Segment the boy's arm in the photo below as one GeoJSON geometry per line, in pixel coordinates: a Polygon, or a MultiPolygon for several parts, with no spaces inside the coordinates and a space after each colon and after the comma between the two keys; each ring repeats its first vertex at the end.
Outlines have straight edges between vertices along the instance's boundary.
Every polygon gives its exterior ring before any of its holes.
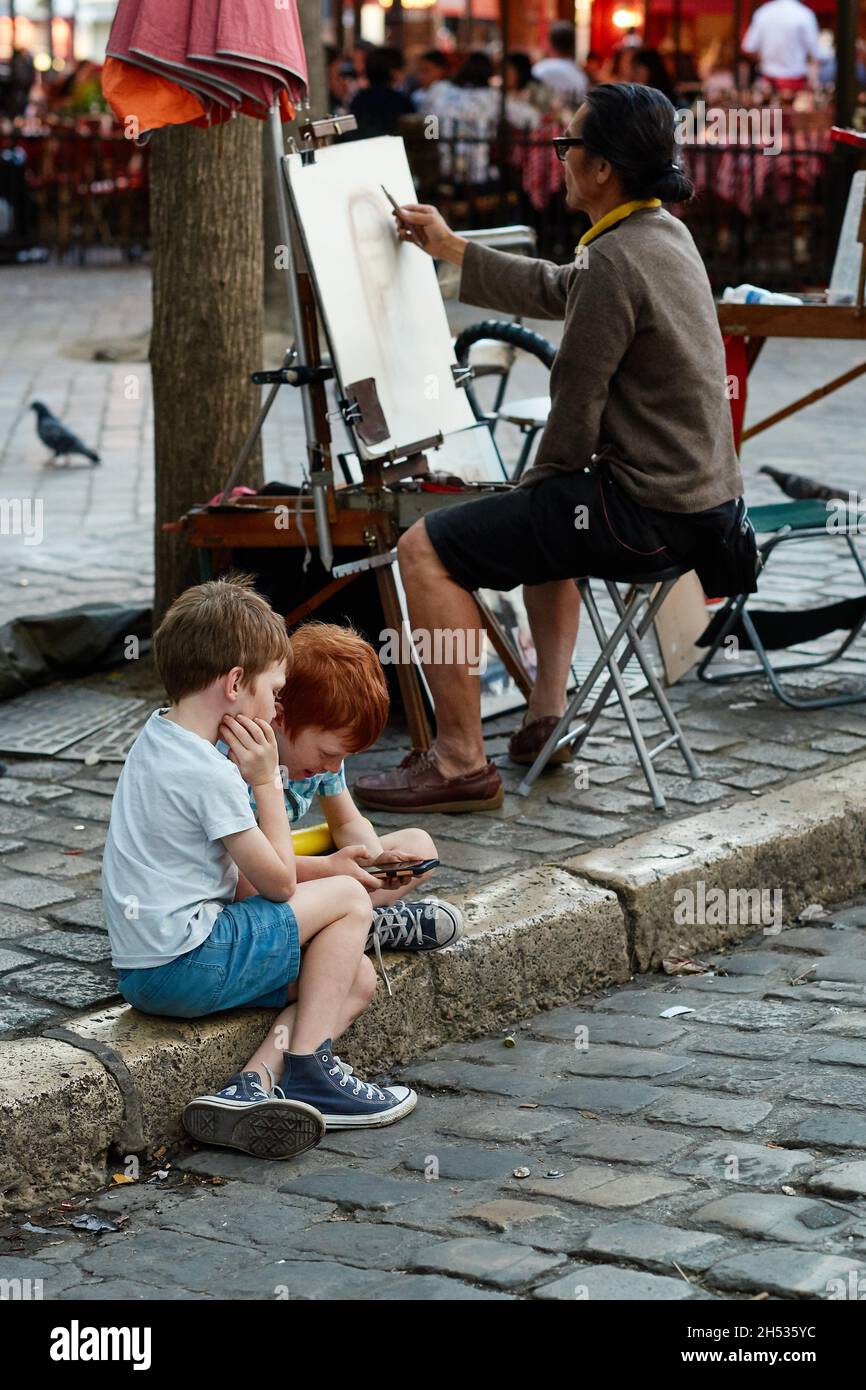
{"type": "Polygon", "coordinates": [[[359,812],[348,789],[336,795],[320,797],[320,802],[333,840],[338,849],[351,845],[365,845],[369,851],[370,858],[375,859],[383,852],[383,847],[370,821],[359,812]]]}

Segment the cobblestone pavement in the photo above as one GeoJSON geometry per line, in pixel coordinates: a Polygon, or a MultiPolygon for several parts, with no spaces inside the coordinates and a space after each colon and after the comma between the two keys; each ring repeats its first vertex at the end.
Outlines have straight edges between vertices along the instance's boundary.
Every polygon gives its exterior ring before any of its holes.
{"type": "Polygon", "coordinates": [[[23,1217],[13,1218],[0,1233],[4,1276],[42,1279],[45,1299],[477,1299],[608,1300],[837,1299],[862,1298],[866,1276],[866,900],[805,924],[754,936],[733,951],[706,956],[712,974],[648,978],[530,1019],[514,1031],[515,1047],[499,1036],[445,1046],[393,1074],[422,1093],[416,1112],[389,1130],[327,1135],[319,1148],[291,1162],[269,1163],[214,1149],[163,1151],[139,1172],[139,1182],[76,1200],[75,1208],[31,1214],[31,1224],[52,1228],[40,1235],[22,1230],[23,1217]],[[64,1230],[62,1223],[84,1215],[115,1224],[103,1233],[64,1230]]]}
{"type": "MultiPolygon", "coordinates": [[[[152,501],[152,424],[146,364],[89,363],[68,355],[77,343],[140,334],[149,320],[149,274],[141,267],[80,270],[35,268],[0,270],[0,296],[14,307],[0,329],[0,497],[30,496],[37,478],[46,495],[45,539],[30,547],[18,536],[0,536],[0,621],[24,612],[44,613],[92,598],[150,600],[152,501]],[[104,455],[102,468],[46,469],[27,405],[38,394],[104,455]],[[126,399],[126,378],[140,376],[140,397],[126,399]]],[[[59,760],[13,761],[0,781],[0,1036],[15,1036],[116,997],[98,896],[99,861],[118,763],[88,767],[59,760]]],[[[438,841],[443,863],[436,885],[439,893],[456,892],[517,868],[616,841],[658,823],[621,717],[602,720],[580,754],[590,785],[576,788],[574,768],[551,769],[525,801],[512,795],[521,773],[506,761],[507,736],[517,718],[506,714],[485,724],[489,753],[499,763],[509,794],[501,811],[486,815],[428,817],[426,823],[438,841]]],[[[689,678],[669,692],[704,768],[701,781],[691,781],[671,749],[658,760],[670,818],[751,795],[771,795],[787,781],[836,766],[866,750],[866,705],[801,714],[782,708],[756,681],[716,690],[689,678]]],[[[863,483],[863,416],[866,387],[863,379],[747,444],[744,464],[750,501],[772,500],[779,492],[756,469],[765,462],[857,487],[863,483]]],[[[759,418],[852,362],[857,345],[776,343],[767,346],[754,373],[749,418],[759,418]]],[[[839,548],[822,541],[782,549],[762,583],[762,606],[811,604],[854,592],[851,564],[839,548]]],[[[269,476],[295,476],[302,435],[297,395],[283,391],[264,440],[269,476]]],[[[406,745],[402,731],[393,727],[372,752],[353,758],[349,774],[394,763],[406,745]]],[[[526,361],[514,381],[515,395],[545,390],[546,372],[526,361]]],[[[448,313],[456,330],[485,312],[451,302],[448,313]]],[[[865,673],[862,639],[853,648],[846,669],[865,673]]],[[[111,677],[119,694],[135,681],[128,669],[111,677]]],[[[402,817],[375,816],[383,831],[404,824],[402,817]]],[[[533,325],[554,338],[561,326],[545,321],[533,325]]],[[[643,724],[651,738],[663,731],[659,719],[643,724]]],[[[502,443],[512,454],[520,444],[516,432],[502,443]]]]}

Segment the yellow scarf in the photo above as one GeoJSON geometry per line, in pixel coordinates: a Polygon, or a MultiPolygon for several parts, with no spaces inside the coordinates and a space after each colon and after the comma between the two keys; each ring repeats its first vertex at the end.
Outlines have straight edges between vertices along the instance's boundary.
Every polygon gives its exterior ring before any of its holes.
{"type": "Polygon", "coordinates": [[[661,206],[661,201],[658,197],[640,200],[633,200],[618,206],[607,213],[594,224],[583,234],[575,248],[575,255],[608,228],[627,218],[638,210],[645,208],[653,208],[661,206]]]}

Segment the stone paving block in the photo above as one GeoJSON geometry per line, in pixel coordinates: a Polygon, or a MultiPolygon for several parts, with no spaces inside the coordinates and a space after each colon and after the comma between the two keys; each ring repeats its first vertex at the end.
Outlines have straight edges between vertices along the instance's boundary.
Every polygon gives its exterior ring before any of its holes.
{"type": "MultiPolygon", "coordinates": [[[[64,814],[77,820],[94,821],[107,824],[110,818],[112,799],[108,796],[85,792],[71,792],[66,796],[62,808],[64,814]]],[[[50,790],[60,790],[54,787],[50,790]]]]}
{"type": "MultiPolygon", "coordinates": [[[[673,1007],[681,1006],[696,1010],[699,1006],[702,1010],[710,1004],[709,1000],[687,999],[681,989],[677,987],[666,989],[624,989],[600,999],[593,1005],[594,1011],[607,1012],[635,1017],[647,1017],[659,1019],[663,1023],[670,1022],[687,1030],[693,1015],[683,1015],[667,1020],[660,1018],[663,1012],[673,1007]]],[[[719,994],[717,1002],[728,1003],[724,996],[719,994]]]]}
{"type": "MultiPolygon", "coordinates": [[[[683,996],[711,994],[717,998],[728,995],[756,995],[765,991],[765,987],[751,975],[718,974],[713,971],[705,975],[685,975],[678,977],[678,986],[683,996]]],[[[777,978],[785,980],[784,973],[780,972],[777,978]]]]}
{"type": "Polygon", "coordinates": [[[557,1179],[546,1180],[530,1177],[520,1182],[520,1191],[540,1196],[548,1200],[557,1199],[597,1207],[608,1208],[633,1207],[663,1197],[678,1195],[690,1191],[689,1184],[672,1178],[640,1171],[619,1172],[611,1168],[586,1164],[579,1166],[557,1179]]]}
{"type": "Polygon", "coordinates": [[[101,861],[88,855],[73,855],[49,849],[31,849],[24,852],[8,856],[4,861],[4,866],[18,872],[64,879],[78,878],[99,872],[101,868],[101,861]]]}
{"type": "Polygon", "coordinates": [[[10,855],[15,851],[24,849],[26,845],[24,841],[0,837],[0,855],[10,855]]]}
{"type": "Polygon", "coordinates": [[[739,771],[725,769],[718,773],[713,766],[713,773],[717,780],[727,786],[739,790],[748,791],[762,789],[785,779],[786,772],[766,767],[743,765],[739,771]]]}
{"type": "Polygon", "coordinates": [[[594,815],[587,811],[583,812],[571,806],[561,806],[557,809],[542,807],[534,808],[531,812],[518,818],[517,825],[536,826],[562,831],[567,827],[569,832],[586,839],[592,839],[621,834],[627,829],[627,822],[616,818],[602,815],[594,815]]]}
{"type": "Polygon", "coordinates": [[[687,1056],[645,1048],[625,1047],[590,1040],[585,1050],[576,1048],[570,1049],[567,1070],[587,1076],[608,1077],[641,1077],[651,1078],[669,1076],[691,1066],[693,1059],[687,1056]]]}
{"type": "Polygon", "coordinates": [[[866,1011],[850,1010],[838,1011],[835,1015],[816,1025],[812,1031],[815,1034],[825,1034],[858,1039],[866,1038],[866,1011]]]}
{"type": "Polygon", "coordinates": [[[831,1110],[823,1107],[813,1113],[785,1121],[774,1136],[778,1142],[809,1145],[819,1148],[840,1149],[866,1149],[866,1114],[862,1111],[839,1109],[831,1110]]]}
{"type": "Polygon", "coordinates": [[[866,984],[866,959],[847,955],[834,954],[821,957],[814,964],[814,972],[812,978],[817,981],[822,980],[866,984]]]}
{"type": "Polygon", "coordinates": [[[774,1033],[758,1033],[752,1034],[735,1030],[726,1031],[722,1028],[701,1029],[695,1025],[689,1032],[688,1046],[694,1053],[727,1056],[739,1058],[772,1061],[783,1059],[793,1060],[792,1054],[801,1046],[801,1038],[774,1033]]]}
{"type": "Polygon", "coordinates": [[[107,936],[95,932],[61,931],[46,931],[37,936],[16,938],[16,943],[24,946],[29,950],[47,954],[62,956],[73,960],[97,962],[111,959],[111,951],[107,936]]]}
{"type": "Polygon", "coordinates": [[[846,755],[860,752],[866,745],[866,739],[849,734],[837,733],[824,733],[818,738],[811,741],[811,748],[819,751],[841,755],[846,755]]]}
{"type": "Polygon", "coordinates": [[[813,1198],[768,1194],[735,1194],[712,1201],[692,1212],[691,1220],[703,1225],[722,1228],[737,1234],[762,1240],[804,1245],[824,1244],[828,1237],[840,1238],[852,1224],[852,1216],[843,1210],[813,1198]]]}
{"type": "Polygon", "coordinates": [[[853,1039],[835,1041],[828,1046],[823,1046],[814,1050],[809,1053],[809,1060],[817,1062],[823,1065],[832,1064],[847,1066],[866,1067],[866,1042],[853,1039]]]}
{"type": "Polygon", "coordinates": [[[262,1265],[262,1250],[220,1240],[208,1239],[185,1233],[180,1235],[168,1230],[154,1229],[130,1234],[113,1243],[103,1240],[97,1248],[80,1256],[79,1266],[87,1274],[108,1279],[122,1279],[134,1268],[136,1281],[162,1288],[172,1285],[218,1297],[221,1287],[228,1287],[228,1279],[246,1266],[262,1265]]]}
{"type": "Polygon", "coordinates": [[[9,988],[76,1009],[81,1009],[117,996],[116,979],[107,975],[100,975],[77,964],[62,962],[50,962],[19,970],[3,978],[4,988],[9,988]]]}
{"type": "Polygon", "coordinates": [[[630,1115],[646,1109],[661,1093],[658,1088],[637,1081],[609,1080],[586,1078],[566,1082],[544,1090],[544,1104],[602,1114],[630,1115]]]}
{"type": "Polygon", "coordinates": [[[626,1269],[611,1264],[585,1265],[573,1264],[567,1274],[549,1283],[538,1286],[533,1290],[533,1297],[548,1300],[587,1300],[591,1302],[610,1301],[674,1301],[704,1299],[708,1296],[684,1280],[626,1269]]]}
{"type": "Polygon", "coordinates": [[[19,996],[9,995],[0,995],[0,1035],[7,1035],[18,1032],[29,1031],[36,1031],[40,1025],[57,1016],[57,1009],[42,1003],[37,1003],[19,996]]]}
{"type": "Polygon", "coordinates": [[[52,907],[50,914],[52,920],[64,925],[98,928],[105,930],[104,914],[101,897],[90,897],[56,907],[52,907]]]}
{"type": "Polygon", "coordinates": [[[725,1058],[709,1058],[701,1056],[695,1058],[693,1068],[689,1071],[665,1079],[673,1087],[684,1087],[764,1100],[781,1099],[787,1095],[790,1082],[797,1075],[787,1063],[771,1064],[725,1058]]]}
{"type": "Polygon", "coordinates": [[[804,955],[797,955],[791,952],[784,953],[760,950],[748,950],[726,958],[724,965],[727,972],[733,976],[786,976],[797,975],[815,964],[814,960],[804,955]]]}
{"type": "Polygon", "coordinates": [[[0,904],[21,908],[43,908],[49,905],[70,901],[75,895],[67,885],[40,879],[29,875],[15,874],[0,869],[0,904]]]}
{"type": "Polygon", "coordinates": [[[409,1253],[407,1267],[422,1272],[442,1273],[469,1281],[493,1285],[506,1291],[520,1288],[544,1277],[567,1263],[564,1257],[548,1253],[541,1254],[507,1241],[478,1237],[465,1237],[435,1243],[409,1253]]]}
{"type": "MultiPolygon", "coordinates": [[[[705,805],[732,795],[730,787],[706,777],[696,780],[664,772],[657,778],[664,796],[692,805],[705,805]]],[[[636,789],[640,787],[640,782],[636,779],[629,785],[636,789]]]]}
{"type": "Polygon", "coordinates": [[[648,1126],[587,1122],[575,1133],[571,1133],[557,1142],[556,1152],[562,1151],[579,1156],[610,1162],[621,1161],[640,1164],[663,1164],[695,1143],[694,1137],[661,1130],[648,1126]]]}
{"type": "Polygon", "coordinates": [[[28,807],[44,803],[52,803],[64,800],[68,805],[72,794],[67,788],[19,779],[0,778],[0,802],[13,807],[28,807]]]}
{"type": "Polygon", "coordinates": [[[787,1030],[793,1033],[809,1028],[821,1018],[820,1009],[760,1000],[739,999],[705,1006],[702,1002],[699,1012],[693,1017],[696,1024],[718,1024],[748,1031],[761,1031],[773,1029],[787,1030]]]}
{"type": "Polygon", "coordinates": [[[441,1179],[452,1180],[503,1179],[511,1176],[515,1168],[523,1166],[536,1167],[535,1153],[528,1147],[517,1149],[484,1149],[468,1144],[452,1147],[431,1140],[428,1145],[403,1159],[402,1167],[409,1171],[432,1176],[432,1180],[441,1179]]]}
{"type": "MultiPolygon", "coordinates": [[[[274,1259],[262,1264],[262,1251],[247,1251],[239,1269],[221,1268],[209,1287],[214,1296],[232,1300],[305,1301],[368,1300],[375,1297],[386,1281],[393,1277],[376,1270],[359,1269],[343,1263],[318,1260],[274,1259]]],[[[239,1247],[226,1245],[227,1250],[236,1252],[239,1247]]]]}
{"type": "MultiPolygon", "coordinates": [[[[781,933],[767,937],[766,947],[784,956],[790,950],[823,955],[832,954],[839,950],[840,936],[829,922],[825,925],[816,924],[800,927],[794,926],[785,928],[781,933]]],[[[849,949],[846,938],[845,949],[849,949]]]]}
{"type": "Polygon", "coordinates": [[[806,1296],[830,1298],[841,1289],[847,1290],[852,1273],[856,1282],[864,1268],[853,1259],[783,1246],[738,1253],[721,1260],[708,1271],[707,1279],[712,1285],[723,1290],[767,1292],[774,1297],[790,1299],[806,1296]]]}
{"type": "Polygon", "coordinates": [[[810,1179],[808,1184],[811,1189],[837,1197],[866,1197],[866,1160],[856,1160],[843,1163],[836,1163],[821,1169],[819,1173],[810,1179]]]}
{"type": "Polygon", "coordinates": [[[539,1203],[527,1202],[514,1199],[501,1199],[483,1203],[462,1213],[463,1218],[474,1220],[487,1227],[502,1232],[509,1231],[516,1227],[535,1224],[541,1221],[551,1221],[562,1223],[563,1218],[557,1208],[539,1203]]]}
{"type": "Polygon", "coordinates": [[[673,1042],[684,1036],[686,1029],[673,1021],[635,1017],[613,1019],[597,1014],[583,1013],[570,1006],[533,1017],[520,1025],[524,1032],[535,1035],[573,1041],[577,1027],[586,1028],[590,1043],[616,1043],[624,1046],[643,1047],[660,1047],[673,1042]]]}
{"type": "MultiPolygon", "coordinates": [[[[55,816],[42,816],[34,817],[34,823],[30,828],[22,829],[22,833],[26,834],[28,841],[63,849],[81,849],[87,851],[102,850],[105,840],[107,826],[85,823],[72,816],[62,818],[59,814],[55,816]]],[[[61,802],[57,810],[62,810],[65,806],[61,802]]]]}
{"type": "Polygon", "coordinates": [[[551,1076],[543,1080],[533,1075],[524,1075],[518,1068],[509,1066],[483,1066],[470,1063],[450,1062],[446,1063],[422,1063],[401,1068],[401,1080],[404,1084],[417,1085],[434,1090],[441,1089],[457,1091],[466,1090],[534,1100],[555,1084],[556,1078],[551,1076]]]}
{"type": "Polygon", "coordinates": [[[866,1088],[863,1077],[829,1069],[819,1073],[813,1067],[803,1078],[791,1086],[789,1094],[792,1099],[801,1099],[825,1106],[853,1107],[866,1109],[866,1088]]]}
{"type": "Polygon", "coordinates": [[[33,963],[33,958],[20,951],[16,951],[0,948],[0,975],[13,969],[33,963]]]}
{"type": "MultiPolygon", "coordinates": [[[[125,1278],[93,1280],[85,1284],[79,1282],[57,1293],[57,1301],[91,1301],[103,1303],[113,1301],[131,1302],[136,1301],[187,1301],[191,1295],[181,1287],[159,1288],[125,1278]]],[[[211,1300],[212,1295],[197,1290],[195,1295],[196,1301],[211,1300]]]]}
{"type": "Polygon", "coordinates": [[[575,1119],[559,1110],[543,1108],[523,1108],[506,1105],[478,1108],[477,1103],[474,1112],[458,1119],[437,1121],[438,1128],[444,1133],[465,1138],[510,1143],[548,1143],[561,1135],[573,1133],[575,1119]]]}
{"type": "Polygon", "coordinates": [[[737,1133],[748,1133],[764,1120],[772,1110],[771,1102],[736,1097],[728,1098],[719,1095],[679,1089],[666,1092],[652,1104],[646,1112],[646,1118],[671,1123],[690,1125],[700,1128],[716,1128],[737,1133]]]}
{"type": "Polygon", "coordinates": [[[282,1182],[278,1190],[283,1193],[313,1197],[322,1201],[333,1202],[346,1210],[385,1211],[420,1198],[426,1184],[422,1181],[401,1181],[389,1176],[354,1168],[340,1168],[327,1172],[322,1172],[282,1182]]]}
{"type": "Polygon", "coordinates": [[[686,1156],[678,1158],[671,1168],[672,1173],[687,1176],[702,1176],[712,1180],[730,1181],[734,1185],[738,1183],[747,1186],[766,1186],[777,1185],[788,1180],[798,1182],[797,1169],[810,1166],[814,1161],[814,1155],[808,1151],[769,1147],[726,1138],[701,1145],[686,1156]]]}
{"type": "Polygon", "coordinates": [[[790,771],[807,771],[820,766],[827,761],[827,755],[815,750],[809,751],[787,744],[758,742],[744,745],[731,751],[731,756],[747,762],[764,766],[785,768],[790,771]]]}
{"type": "Polygon", "coordinates": [[[66,1289],[80,1287],[81,1283],[81,1273],[73,1266],[58,1266],[38,1257],[25,1256],[14,1254],[4,1256],[1,1277],[5,1279],[19,1279],[27,1287],[35,1292],[35,1281],[42,1280],[42,1297],[47,1300],[57,1297],[66,1289]],[[29,1287],[24,1281],[30,1281],[29,1287]]]}
{"type": "MultiPolygon", "coordinates": [[[[291,1199],[270,1191],[260,1191],[253,1202],[245,1185],[232,1183],[216,1188],[202,1188],[195,1194],[148,1218],[148,1228],[171,1231],[181,1239],[192,1236],[214,1239],[247,1247],[257,1247],[270,1253],[293,1257],[298,1247],[298,1234],[315,1223],[329,1221],[328,1209],[322,1203],[308,1202],[295,1205],[291,1199]]],[[[354,1223],[340,1222],[340,1229],[354,1223]]]]}
{"type": "Polygon", "coordinates": [[[479,873],[490,874],[497,870],[512,866],[521,858],[522,850],[517,846],[501,849],[458,843],[451,840],[443,840],[439,846],[439,858],[446,867],[468,870],[479,873]]]}
{"type": "MultiPolygon", "coordinates": [[[[615,816],[627,815],[636,811],[651,811],[652,804],[647,791],[640,792],[611,787],[594,790],[578,791],[551,795],[549,799],[552,805],[573,809],[579,812],[598,812],[615,816]]],[[[586,830],[586,835],[590,839],[590,831],[586,830]]]]}
{"type": "Polygon", "coordinates": [[[47,929],[50,924],[44,919],[36,915],[4,908],[0,905],[0,940],[13,939],[47,929]]]}
{"type": "Polygon", "coordinates": [[[723,1237],[705,1232],[696,1232],[636,1219],[599,1226],[588,1238],[583,1248],[588,1253],[628,1261],[674,1276],[674,1262],[687,1272],[701,1272],[722,1257],[728,1247],[723,1237]]]}
{"type": "MultiPolygon", "coordinates": [[[[470,1184],[441,1180],[437,1182],[414,1182],[410,1187],[411,1198],[375,1215],[375,1219],[386,1225],[448,1236],[460,1236],[476,1233],[477,1227],[466,1215],[467,1211],[486,1202],[494,1201],[502,1198],[502,1183],[498,1181],[475,1181],[470,1184]]],[[[519,1183],[513,1179],[511,1195],[519,1196],[519,1183]]]]}

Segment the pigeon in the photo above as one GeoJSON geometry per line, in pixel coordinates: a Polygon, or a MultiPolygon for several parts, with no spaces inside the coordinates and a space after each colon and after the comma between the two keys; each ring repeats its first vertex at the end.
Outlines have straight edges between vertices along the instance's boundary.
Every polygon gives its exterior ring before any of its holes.
{"type": "Polygon", "coordinates": [[[30,406],[37,414],[37,432],[40,439],[53,453],[52,461],[56,462],[58,458],[76,454],[84,455],[94,464],[100,464],[100,455],[86,447],[78,437],[66,428],[58,418],[52,414],[42,402],[34,401],[30,406]]]}

